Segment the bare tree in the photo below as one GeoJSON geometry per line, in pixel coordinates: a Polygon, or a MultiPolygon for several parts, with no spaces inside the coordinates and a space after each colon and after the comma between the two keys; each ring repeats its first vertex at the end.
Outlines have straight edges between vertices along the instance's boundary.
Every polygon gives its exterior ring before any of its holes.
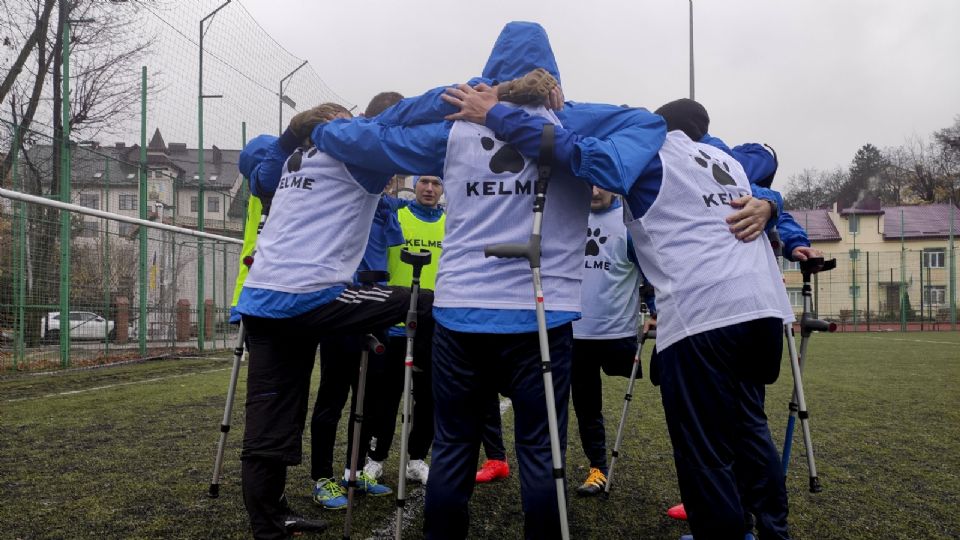
{"type": "Polygon", "coordinates": [[[790,178],[784,198],[784,203],[788,209],[810,209],[827,207],[834,203],[849,181],[849,174],[841,168],[828,171],[824,171],[816,169],[806,169],[801,173],[790,178]]]}
{"type": "MultiPolygon", "coordinates": [[[[0,115],[19,128],[21,136],[20,154],[34,143],[51,143],[55,149],[49,157],[53,162],[54,178],[58,178],[59,144],[61,138],[61,75],[63,20],[71,20],[70,59],[70,132],[66,135],[73,140],[95,139],[104,131],[119,129],[139,113],[140,87],[140,66],[146,58],[153,35],[144,31],[143,10],[137,9],[140,4],[158,2],[162,0],[140,0],[118,4],[94,0],[33,0],[33,5],[0,0],[0,10],[8,14],[6,25],[2,27],[12,48],[17,39],[23,40],[4,80],[0,100],[7,99],[0,115]],[[59,5],[56,18],[51,15],[52,8],[59,5]],[[52,129],[52,138],[39,135],[52,129]]],[[[25,186],[33,192],[54,195],[59,192],[59,184],[53,181],[48,187],[25,186]]],[[[0,166],[0,179],[6,178],[14,152],[9,152],[0,166]]],[[[3,136],[9,141],[9,129],[3,129],[3,136]]]]}
{"type": "Polygon", "coordinates": [[[911,193],[919,203],[933,203],[937,201],[938,192],[942,187],[943,179],[941,165],[937,159],[935,150],[930,143],[915,135],[906,138],[903,149],[907,159],[907,167],[909,172],[908,181],[911,193]]]}
{"type": "MultiPolygon", "coordinates": [[[[90,139],[111,128],[121,128],[128,119],[137,115],[140,90],[140,68],[153,37],[145,33],[140,4],[159,0],[136,0],[120,3],[90,0],[0,0],[0,9],[4,15],[0,24],[13,59],[2,83],[3,97],[7,101],[0,109],[0,116],[19,128],[20,144],[6,153],[0,165],[0,181],[7,178],[14,156],[18,154],[24,163],[23,189],[31,193],[55,196],[60,193],[61,141],[90,139]],[[61,96],[64,22],[72,20],[70,42],[70,96],[61,96]],[[70,101],[69,131],[64,133],[60,111],[62,98],[70,101]],[[52,13],[53,7],[58,7],[56,17],[52,13]]],[[[58,232],[59,211],[29,205],[27,245],[30,299],[34,306],[54,303],[56,289],[48,284],[57,282],[59,237],[58,232]]],[[[10,148],[10,129],[0,129],[0,147],[10,148]]],[[[31,330],[35,325],[28,322],[28,342],[36,339],[31,330]]],[[[27,315],[31,319],[39,317],[38,312],[27,315]]]]}

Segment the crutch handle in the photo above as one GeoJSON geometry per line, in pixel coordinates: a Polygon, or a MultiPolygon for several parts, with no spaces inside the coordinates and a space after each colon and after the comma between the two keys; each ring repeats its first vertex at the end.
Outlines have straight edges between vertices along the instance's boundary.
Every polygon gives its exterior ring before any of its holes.
{"type": "Polygon", "coordinates": [[[811,257],[804,261],[799,261],[799,265],[802,273],[805,275],[809,275],[832,270],[836,268],[836,259],[832,259],[826,260],[822,257],[811,257]]]}
{"type": "Polygon", "coordinates": [[[484,247],[484,257],[511,258],[528,258],[529,252],[529,244],[507,243],[489,245],[484,247]]]}
{"type": "Polygon", "coordinates": [[[415,277],[419,277],[423,267],[430,264],[432,259],[432,253],[428,250],[424,249],[420,249],[419,252],[413,252],[404,247],[400,252],[400,260],[404,263],[413,266],[413,274],[415,277]]]}
{"type": "Polygon", "coordinates": [[[816,331],[833,333],[838,329],[837,323],[820,319],[808,318],[801,318],[801,329],[802,335],[809,335],[810,332],[816,331]]]}
{"type": "Polygon", "coordinates": [[[541,255],[541,235],[536,233],[530,235],[528,242],[524,244],[514,243],[505,243],[488,245],[484,247],[484,253],[485,257],[509,258],[522,258],[528,260],[531,268],[539,268],[541,255]]]}
{"type": "Polygon", "coordinates": [[[644,333],[641,337],[641,341],[645,341],[648,339],[656,339],[656,329],[651,329],[644,333]]]}

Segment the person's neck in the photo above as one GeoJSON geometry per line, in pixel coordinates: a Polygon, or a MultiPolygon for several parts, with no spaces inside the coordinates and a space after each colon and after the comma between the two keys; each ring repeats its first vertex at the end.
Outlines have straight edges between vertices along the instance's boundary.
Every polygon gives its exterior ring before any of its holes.
{"type": "Polygon", "coordinates": [[[421,219],[426,219],[430,221],[435,221],[440,218],[443,212],[437,205],[431,206],[427,206],[415,200],[411,202],[410,207],[411,211],[421,219]]]}

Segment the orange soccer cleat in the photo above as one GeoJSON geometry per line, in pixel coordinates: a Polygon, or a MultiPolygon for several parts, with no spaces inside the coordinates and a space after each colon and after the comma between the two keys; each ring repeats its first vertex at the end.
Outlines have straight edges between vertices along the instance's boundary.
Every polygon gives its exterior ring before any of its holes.
{"type": "Polygon", "coordinates": [[[481,468],[476,474],[476,483],[487,483],[499,479],[508,477],[510,472],[509,465],[506,461],[490,459],[486,461],[481,468]]]}
{"type": "Polygon", "coordinates": [[[672,507],[668,509],[667,514],[668,517],[678,520],[687,521],[687,514],[684,507],[683,503],[681,503],[672,507]]]}

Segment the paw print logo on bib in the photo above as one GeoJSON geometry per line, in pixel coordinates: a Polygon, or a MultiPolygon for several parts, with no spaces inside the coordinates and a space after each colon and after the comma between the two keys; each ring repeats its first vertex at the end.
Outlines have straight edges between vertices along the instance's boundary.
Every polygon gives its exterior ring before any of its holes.
{"type": "Polygon", "coordinates": [[[585,249],[585,256],[597,256],[600,252],[600,245],[605,244],[609,237],[610,236],[600,236],[602,231],[598,228],[594,229],[587,227],[587,234],[588,240],[585,249]]]}
{"type": "MultiPolygon", "coordinates": [[[[504,172],[519,173],[524,169],[525,161],[522,155],[511,144],[503,144],[492,157],[489,163],[489,167],[492,172],[499,174],[504,172]]],[[[496,144],[495,140],[485,136],[481,138],[481,144],[484,150],[491,151],[495,148],[496,144]]]]}
{"type": "Polygon", "coordinates": [[[730,174],[730,166],[724,161],[720,161],[699,149],[699,156],[691,156],[696,163],[701,167],[711,169],[712,174],[715,181],[722,185],[735,186],[736,182],[730,174]]]}

